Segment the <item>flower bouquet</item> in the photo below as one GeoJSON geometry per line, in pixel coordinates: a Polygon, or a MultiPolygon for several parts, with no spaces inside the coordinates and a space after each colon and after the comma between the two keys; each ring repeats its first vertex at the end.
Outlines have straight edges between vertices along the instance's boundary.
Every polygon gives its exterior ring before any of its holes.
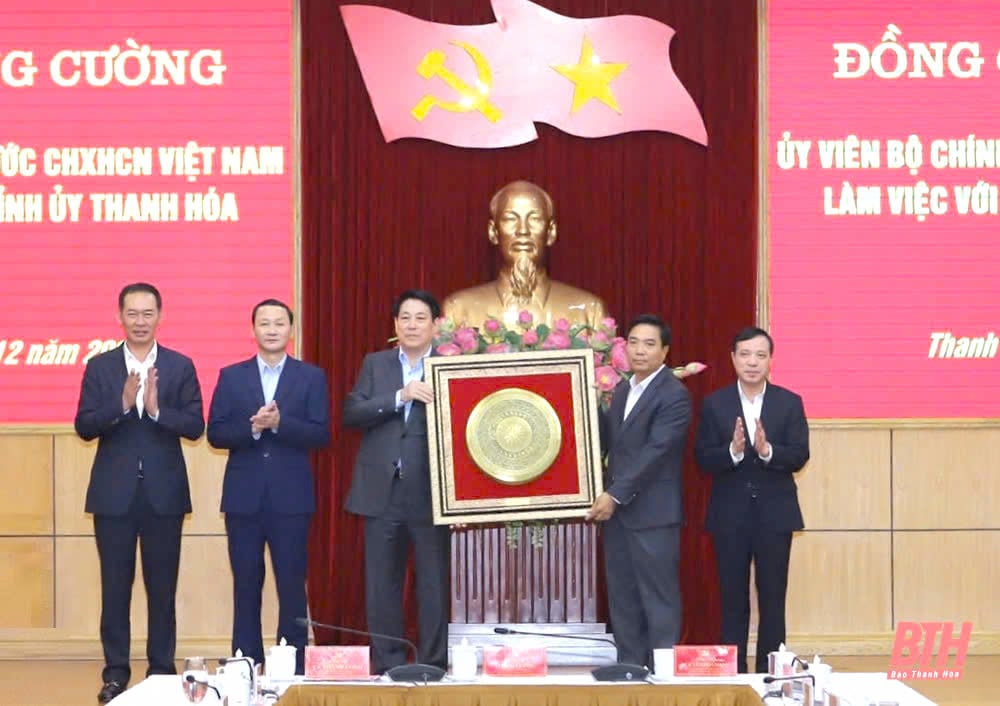
{"type": "MultiPolygon", "coordinates": [[[[601,403],[604,410],[609,407],[614,388],[623,380],[629,379],[631,375],[626,349],[626,339],[616,335],[617,324],[614,318],[605,318],[595,329],[585,324],[571,324],[564,318],[556,321],[552,327],[543,323],[536,326],[531,312],[520,311],[515,329],[509,329],[500,320],[490,317],[478,329],[467,326],[457,327],[449,318],[439,321],[439,333],[434,343],[435,351],[440,355],[451,356],[455,355],[592,348],[595,356],[595,383],[601,394],[601,403]]],[[[693,362],[671,369],[675,377],[684,378],[701,373],[706,367],[702,362],[693,362]]]]}

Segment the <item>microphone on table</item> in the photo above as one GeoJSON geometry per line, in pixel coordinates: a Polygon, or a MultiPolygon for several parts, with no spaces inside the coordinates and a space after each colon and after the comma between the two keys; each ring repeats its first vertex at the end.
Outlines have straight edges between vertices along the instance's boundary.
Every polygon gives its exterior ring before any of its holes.
{"type": "Polygon", "coordinates": [[[446,673],[444,669],[436,666],[417,662],[417,648],[415,644],[405,638],[379,633],[354,629],[336,625],[322,623],[305,617],[295,618],[296,623],[305,627],[316,627],[364,637],[383,639],[402,644],[406,646],[412,651],[414,663],[401,665],[389,669],[384,673],[391,681],[406,682],[433,682],[440,681],[446,673]]]}
{"type": "MultiPolygon", "coordinates": [[[[615,663],[594,668],[591,673],[595,681],[606,682],[617,682],[640,681],[646,680],[649,674],[648,668],[639,665],[627,663],[615,663]]],[[[525,631],[502,627],[494,627],[494,633],[504,635],[519,635],[536,636],[552,638],[564,638],[606,643],[618,648],[614,641],[605,637],[525,631]]]]}
{"type": "Polygon", "coordinates": [[[806,680],[810,680],[815,687],[815,676],[811,674],[798,673],[800,674],[781,676],[766,675],[762,681],[766,684],[771,684],[777,681],[806,680]]]}
{"type": "MultiPolygon", "coordinates": [[[[775,682],[788,681],[797,681],[808,680],[812,682],[812,690],[815,692],[816,679],[814,675],[804,673],[792,674],[794,675],[780,676],[767,675],[763,678],[763,683],[769,685],[775,682]]],[[[764,697],[781,695],[781,690],[776,691],[769,691],[764,697]]]]}
{"type": "Polygon", "coordinates": [[[604,637],[557,633],[524,631],[511,628],[501,627],[494,627],[494,633],[504,635],[510,634],[515,635],[537,636],[553,638],[563,638],[604,642],[613,646],[617,646],[612,639],[604,637]]]}
{"type": "Polygon", "coordinates": [[[195,684],[204,686],[214,691],[219,700],[222,701],[222,696],[218,689],[213,685],[206,681],[198,679],[192,674],[188,673],[185,677],[185,681],[190,684],[195,684]]]}

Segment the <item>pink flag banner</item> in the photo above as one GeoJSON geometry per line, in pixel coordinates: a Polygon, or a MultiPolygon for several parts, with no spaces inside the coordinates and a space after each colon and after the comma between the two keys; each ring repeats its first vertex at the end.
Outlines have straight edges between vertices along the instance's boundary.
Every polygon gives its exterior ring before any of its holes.
{"type": "Polygon", "coordinates": [[[562,16],[527,0],[492,0],[496,22],[488,25],[449,25],[430,22],[378,6],[347,5],[340,10],[385,141],[407,138],[422,138],[461,147],[500,148],[537,140],[536,123],[543,122],[575,136],[594,138],[642,130],[670,132],[706,146],[706,128],[695,103],[674,72],[668,52],[674,29],[650,18],[630,15],[581,19],[562,16]]]}

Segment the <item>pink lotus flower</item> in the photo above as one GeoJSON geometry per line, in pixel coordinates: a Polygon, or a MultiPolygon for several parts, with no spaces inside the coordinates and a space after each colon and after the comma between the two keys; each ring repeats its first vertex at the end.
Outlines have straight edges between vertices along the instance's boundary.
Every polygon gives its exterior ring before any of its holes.
{"type": "Polygon", "coordinates": [[[571,344],[570,338],[566,332],[555,330],[550,332],[542,346],[542,350],[547,350],[568,349],[571,344]]]}
{"type": "Polygon", "coordinates": [[[596,382],[599,390],[603,392],[608,392],[614,389],[621,380],[621,377],[615,369],[609,366],[601,366],[595,370],[596,382]]]}
{"type": "Polygon", "coordinates": [[[473,329],[466,326],[455,331],[453,337],[453,341],[460,347],[463,352],[468,353],[475,352],[479,346],[477,332],[473,329]]]}
{"type": "Polygon", "coordinates": [[[488,353],[507,353],[512,351],[508,343],[495,343],[487,346],[486,351],[488,353]]]}
{"type": "Polygon", "coordinates": [[[600,325],[600,328],[605,329],[609,332],[613,333],[617,326],[616,319],[609,317],[603,319],[600,325]]]}
{"type": "Polygon", "coordinates": [[[462,351],[460,347],[453,343],[445,343],[440,345],[436,348],[436,352],[440,355],[445,356],[453,356],[460,355],[462,351]]]}
{"type": "Polygon", "coordinates": [[[523,345],[528,346],[533,346],[537,344],[539,339],[536,331],[532,330],[528,330],[523,334],[522,341],[523,345]]]}
{"type": "Polygon", "coordinates": [[[602,345],[607,345],[610,343],[610,339],[608,335],[603,331],[599,331],[593,335],[592,341],[595,346],[602,345]]]}
{"type": "Polygon", "coordinates": [[[526,327],[530,327],[533,322],[533,316],[530,312],[526,310],[522,310],[518,316],[518,322],[521,326],[526,327]]]}
{"type": "Polygon", "coordinates": [[[569,321],[565,318],[561,318],[554,322],[554,330],[564,332],[568,332],[571,326],[569,321]]]}
{"type": "Polygon", "coordinates": [[[674,376],[682,379],[691,376],[699,374],[707,369],[707,365],[700,362],[691,362],[682,367],[675,368],[674,372],[674,376]]]}
{"type": "Polygon", "coordinates": [[[620,371],[630,371],[630,366],[624,341],[619,342],[616,340],[612,347],[610,354],[611,365],[616,369],[620,371]]]}
{"type": "Polygon", "coordinates": [[[491,334],[496,334],[500,330],[502,325],[501,322],[493,318],[489,318],[484,324],[484,330],[491,334]]]}

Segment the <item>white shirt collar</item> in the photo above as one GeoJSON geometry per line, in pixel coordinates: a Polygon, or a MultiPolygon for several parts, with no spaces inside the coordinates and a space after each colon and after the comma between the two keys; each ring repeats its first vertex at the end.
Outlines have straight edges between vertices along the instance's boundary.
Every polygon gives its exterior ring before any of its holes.
{"type": "Polygon", "coordinates": [[[143,367],[147,368],[152,366],[156,361],[158,351],[158,347],[155,339],[152,346],[144,361],[140,361],[130,349],[126,341],[123,345],[126,366],[133,365],[139,367],[143,367]]]}
{"type": "Polygon", "coordinates": [[[638,387],[643,393],[653,379],[664,369],[665,364],[661,364],[661,366],[639,383],[634,375],[629,379],[630,389],[633,390],[638,387]]]}
{"type": "Polygon", "coordinates": [[[759,394],[752,399],[747,396],[740,381],[737,381],[738,391],[740,399],[749,404],[753,404],[760,399],[762,399],[766,391],[767,383],[765,380],[764,385],[759,394]]]}
{"type": "MultiPolygon", "coordinates": [[[[398,357],[400,362],[404,364],[409,365],[409,360],[406,354],[400,345],[398,349],[398,357]]],[[[417,365],[422,364],[423,359],[430,355],[433,348],[433,344],[431,344],[419,359],[421,361],[417,365]]]]}
{"type": "Polygon", "coordinates": [[[265,369],[270,371],[280,373],[288,357],[287,353],[283,355],[280,361],[273,366],[266,363],[259,353],[257,355],[258,368],[261,373],[264,373],[265,369]]]}

